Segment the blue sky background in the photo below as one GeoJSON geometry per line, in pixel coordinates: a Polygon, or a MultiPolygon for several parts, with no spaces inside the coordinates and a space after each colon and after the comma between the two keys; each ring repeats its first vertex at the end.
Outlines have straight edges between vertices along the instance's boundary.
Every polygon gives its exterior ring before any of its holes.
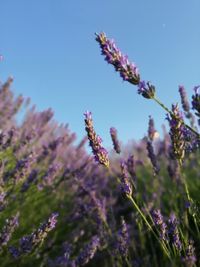
{"type": "Polygon", "coordinates": [[[199,18],[200,6],[200,0],[170,0],[166,1],[156,0],[78,0],[36,0],[32,1],[22,0],[0,0],[0,52],[4,57],[4,61],[0,63],[0,79],[4,82],[9,75],[13,75],[15,80],[13,87],[14,93],[32,97],[32,101],[41,110],[51,107],[55,112],[55,117],[58,121],[69,123],[71,130],[76,132],[79,139],[85,134],[83,116],[85,110],[92,111],[96,130],[103,139],[105,146],[111,146],[109,129],[112,125],[118,129],[119,138],[125,143],[132,138],[137,139],[142,138],[146,132],[149,114],[154,117],[157,128],[160,129],[160,125],[165,122],[165,113],[151,101],[145,99],[136,94],[136,87],[122,81],[114,69],[103,60],[98,45],[94,39],[94,32],[105,31],[108,36],[115,39],[118,46],[124,53],[129,55],[130,60],[135,62],[141,73],[142,79],[149,80],[157,87],[157,96],[169,106],[174,102],[179,101],[178,87],[179,83],[185,85],[189,95],[191,95],[193,86],[200,83],[200,22],[199,18]]]}

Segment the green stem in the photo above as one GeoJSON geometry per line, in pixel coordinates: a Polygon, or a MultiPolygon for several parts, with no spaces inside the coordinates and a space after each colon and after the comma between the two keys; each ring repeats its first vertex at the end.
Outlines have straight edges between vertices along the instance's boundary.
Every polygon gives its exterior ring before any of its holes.
{"type": "MultiPolygon", "coordinates": [[[[190,195],[187,183],[186,178],[184,174],[181,170],[181,167],[179,163],[179,171],[181,175],[183,184],[184,184],[184,186],[187,197],[189,203],[193,203],[193,201],[191,197],[190,196],[190,195]]],[[[199,237],[200,235],[200,230],[199,232],[198,224],[196,218],[196,214],[195,214],[192,212],[190,207],[189,206],[189,211],[193,218],[195,225],[198,235],[199,237]]]]}
{"type": "MultiPolygon", "coordinates": [[[[158,104],[166,111],[173,117],[174,116],[173,112],[168,109],[161,101],[154,96],[152,99],[158,104]]],[[[198,138],[200,138],[200,134],[191,127],[183,122],[182,122],[185,126],[187,128],[191,131],[196,135],[197,135],[198,138]]]]}
{"type": "Polygon", "coordinates": [[[130,267],[131,267],[131,266],[129,261],[126,256],[125,261],[127,266],[130,267]]]}
{"type": "Polygon", "coordinates": [[[168,251],[166,247],[163,243],[159,238],[155,232],[154,231],[152,227],[147,220],[145,216],[135,201],[132,197],[133,196],[128,196],[128,200],[129,198],[130,200],[134,206],[141,216],[145,223],[148,227],[154,236],[161,245],[163,249],[163,250],[169,259],[171,259],[168,251]]]}

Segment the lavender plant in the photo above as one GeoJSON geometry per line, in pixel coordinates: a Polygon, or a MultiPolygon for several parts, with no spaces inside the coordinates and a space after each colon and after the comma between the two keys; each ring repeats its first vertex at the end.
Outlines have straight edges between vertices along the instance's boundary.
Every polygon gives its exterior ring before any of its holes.
{"type": "Polygon", "coordinates": [[[166,112],[170,128],[168,133],[165,128],[163,137],[156,131],[152,115],[149,118],[147,137],[137,142],[133,141],[124,146],[118,141],[116,128],[110,127],[110,133],[116,153],[110,153],[102,146],[102,140],[95,131],[91,112],[85,112],[85,128],[87,135],[77,144],[75,133],[71,132],[67,124],[58,124],[53,118],[53,111],[49,109],[38,113],[36,108],[29,100],[21,96],[15,97],[11,89],[13,81],[12,76],[0,86],[0,202],[0,262],[2,267],[19,266],[63,266],[72,267],[85,266],[98,267],[165,266],[200,266],[200,223],[199,170],[200,166],[199,110],[199,89],[196,85],[190,104],[183,86],[179,86],[183,114],[177,105],[172,105],[171,111],[157,98],[155,86],[142,79],[138,69],[119,49],[113,40],[108,39],[104,32],[96,35],[96,40],[106,61],[119,73],[122,79],[137,87],[138,94],[159,104],[166,112]],[[21,108],[26,110],[23,120],[19,123],[18,115],[21,108]],[[93,156],[84,148],[88,138],[93,156]],[[185,119],[189,119],[190,125],[186,124],[185,119]]]}

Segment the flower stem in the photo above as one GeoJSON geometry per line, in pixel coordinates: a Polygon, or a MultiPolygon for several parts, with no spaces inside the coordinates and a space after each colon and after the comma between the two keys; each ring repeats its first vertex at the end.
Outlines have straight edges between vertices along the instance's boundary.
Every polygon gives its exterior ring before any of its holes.
{"type": "MultiPolygon", "coordinates": [[[[190,205],[194,202],[193,201],[190,195],[189,191],[188,186],[185,175],[184,174],[181,170],[181,166],[179,164],[179,171],[181,175],[182,181],[184,186],[188,201],[190,205]]],[[[189,213],[192,215],[194,222],[197,232],[197,233],[200,238],[200,233],[198,225],[196,218],[196,214],[191,210],[191,207],[189,207],[189,213]]]]}
{"type": "MultiPolygon", "coordinates": [[[[158,104],[166,111],[173,117],[174,115],[161,101],[154,96],[152,99],[158,104]]],[[[183,123],[185,126],[187,128],[191,131],[196,135],[197,135],[198,138],[200,138],[200,134],[194,129],[188,125],[183,122],[183,123]]]]}
{"type": "Polygon", "coordinates": [[[171,259],[170,256],[170,255],[165,245],[159,238],[148,221],[145,216],[144,214],[139,207],[135,201],[132,197],[133,196],[128,196],[128,198],[132,203],[141,216],[145,223],[148,227],[149,229],[157,240],[161,245],[163,250],[169,259],[171,259]]]}

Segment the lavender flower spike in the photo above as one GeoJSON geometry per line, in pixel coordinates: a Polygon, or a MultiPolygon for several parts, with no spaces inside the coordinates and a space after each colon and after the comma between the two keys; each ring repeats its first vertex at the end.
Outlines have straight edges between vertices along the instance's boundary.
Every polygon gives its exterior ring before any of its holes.
{"type": "Polygon", "coordinates": [[[187,96],[186,91],[183,85],[179,85],[179,94],[180,92],[182,106],[185,112],[188,113],[190,111],[190,107],[187,96]]]}
{"type": "Polygon", "coordinates": [[[167,115],[167,120],[169,121],[170,129],[170,133],[169,133],[171,138],[173,150],[173,154],[175,158],[179,161],[180,164],[182,164],[185,154],[186,143],[185,138],[186,131],[183,121],[182,115],[179,110],[178,105],[172,105],[172,111],[173,115],[167,115]]]}
{"type": "Polygon", "coordinates": [[[172,243],[176,248],[176,249],[180,251],[182,247],[182,246],[179,235],[178,228],[177,229],[178,222],[176,217],[174,213],[172,213],[168,221],[169,229],[168,233],[170,238],[171,238],[172,243]]]}
{"type": "Polygon", "coordinates": [[[85,129],[87,133],[89,141],[89,143],[92,149],[93,153],[95,157],[95,160],[101,164],[102,164],[107,167],[109,167],[109,163],[108,154],[107,150],[102,146],[102,140],[96,133],[93,126],[92,113],[88,111],[87,111],[84,113],[85,117],[85,129]]]}
{"type": "Polygon", "coordinates": [[[147,146],[148,156],[152,164],[155,176],[156,175],[158,175],[160,170],[160,168],[158,164],[156,156],[154,150],[152,143],[152,142],[147,139],[147,146]]]}
{"type": "Polygon", "coordinates": [[[121,228],[118,232],[117,244],[117,248],[120,254],[121,255],[126,258],[128,254],[128,241],[129,237],[128,232],[127,225],[123,217],[122,216],[121,223],[121,228]]]}
{"type": "Polygon", "coordinates": [[[47,236],[50,231],[54,229],[57,222],[57,219],[58,213],[52,213],[48,220],[44,223],[36,230],[34,232],[27,236],[25,236],[20,239],[19,246],[18,248],[12,247],[9,249],[12,256],[16,258],[24,254],[30,253],[31,251],[42,243],[47,236]]]}
{"type": "Polygon", "coordinates": [[[149,116],[148,131],[148,138],[151,140],[149,141],[153,141],[158,135],[158,132],[156,131],[153,118],[150,116],[149,116]]]}
{"type": "Polygon", "coordinates": [[[121,185],[122,191],[127,197],[131,197],[132,195],[132,186],[129,180],[128,176],[127,167],[124,161],[122,161],[121,164],[121,185]]]}
{"type": "Polygon", "coordinates": [[[12,234],[18,225],[19,212],[18,214],[17,212],[16,216],[14,216],[9,219],[7,219],[5,224],[1,232],[0,233],[0,248],[1,250],[3,246],[6,246],[10,239],[12,235],[12,234]]]}
{"type": "Polygon", "coordinates": [[[116,153],[120,154],[121,152],[119,141],[117,137],[117,130],[113,127],[110,128],[110,133],[112,140],[114,149],[116,152],[116,153]]]}
{"type": "Polygon", "coordinates": [[[198,121],[200,126],[200,95],[199,91],[200,85],[198,86],[196,86],[194,87],[195,95],[192,96],[192,107],[195,111],[195,113],[199,119],[198,121]]]}
{"type": "Polygon", "coordinates": [[[149,99],[153,99],[155,96],[155,86],[151,85],[150,82],[140,81],[138,85],[138,94],[140,94],[145,98],[149,99]]]}
{"type": "Polygon", "coordinates": [[[98,237],[96,236],[94,236],[89,244],[86,245],[79,255],[76,260],[76,264],[78,264],[75,266],[83,266],[87,264],[94,256],[100,244],[100,241],[98,237]]]}
{"type": "Polygon", "coordinates": [[[186,254],[184,258],[182,259],[186,266],[189,267],[196,266],[195,264],[197,260],[197,258],[195,254],[195,251],[194,244],[193,240],[190,240],[188,244],[188,246],[186,250],[186,254]]]}
{"type": "Polygon", "coordinates": [[[162,215],[160,210],[158,209],[154,210],[153,209],[152,216],[153,220],[155,225],[158,227],[158,231],[160,232],[160,238],[163,240],[167,240],[167,227],[166,223],[165,223],[162,215]]]}
{"type": "Polygon", "coordinates": [[[138,85],[140,81],[140,76],[137,68],[134,63],[129,62],[129,60],[127,56],[123,54],[122,53],[116,46],[116,45],[113,40],[110,40],[107,38],[105,33],[101,32],[102,33],[96,34],[96,40],[99,44],[101,49],[102,55],[105,55],[105,59],[108,63],[113,65],[116,71],[119,72],[122,79],[131,83],[135,85],[138,85]]]}

